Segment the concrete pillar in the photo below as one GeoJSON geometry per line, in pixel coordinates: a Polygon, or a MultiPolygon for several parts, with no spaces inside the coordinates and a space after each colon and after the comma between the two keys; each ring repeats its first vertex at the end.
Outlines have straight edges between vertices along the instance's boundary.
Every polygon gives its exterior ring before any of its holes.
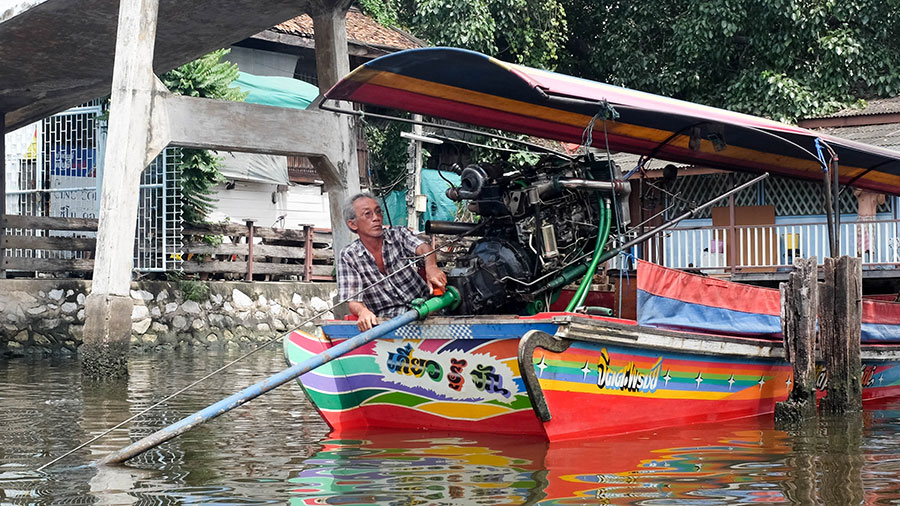
{"type": "Polygon", "coordinates": [[[133,304],[129,290],[132,270],[140,175],[152,157],[149,149],[154,133],[151,120],[152,100],[156,80],[152,68],[159,0],[120,0],[110,111],[109,132],[103,176],[96,255],[93,277],[92,290],[85,303],[84,343],[81,349],[83,370],[88,377],[105,378],[127,375],[127,355],[131,333],[131,316],[133,304]]]}
{"type": "MultiPolygon", "coordinates": [[[[333,238],[333,248],[336,255],[355,238],[344,222],[341,209],[344,202],[352,195],[359,192],[359,173],[356,132],[349,116],[341,115],[339,123],[339,133],[342,158],[329,161],[335,166],[329,171],[320,166],[329,162],[325,160],[312,160],[318,171],[322,175],[329,198],[333,238]]],[[[342,0],[336,2],[324,0],[312,3],[310,15],[313,21],[317,71],[320,92],[324,93],[349,72],[349,60],[346,31],[346,14],[351,2],[342,0]]]]}
{"type": "Polygon", "coordinates": [[[312,2],[310,14],[313,22],[318,84],[322,94],[329,89],[350,71],[346,31],[346,15],[351,2],[347,1],[332,2],[326,0],[312,2]]]}

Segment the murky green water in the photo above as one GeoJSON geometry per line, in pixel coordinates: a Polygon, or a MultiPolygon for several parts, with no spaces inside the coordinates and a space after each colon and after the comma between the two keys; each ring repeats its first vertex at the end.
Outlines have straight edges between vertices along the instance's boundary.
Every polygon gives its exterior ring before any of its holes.
{"type": "Polygon", "coordinates": [[[346,434],[334,439],[295,383],[287,385],[131,461],[127,466],[94,467],[90,464],[98,458],[284,368],[280,350],[272,349],[255,355],[134,422],[39,474],[36,468],[233,359],[236,355],[150,355],[131,358],[131,378],[127,384],[98,386],[82,381],[78,361],[41,359],[0,360],[0,505],[51,504],[582,504],[705,505],[738,504],[900,504],[900,402],[871,409],[859,416],[833,418],[790,432],[774,430],[771,417],[549,446],[536,440],[485,435],[420,433],[382,433],[346,434]]]}

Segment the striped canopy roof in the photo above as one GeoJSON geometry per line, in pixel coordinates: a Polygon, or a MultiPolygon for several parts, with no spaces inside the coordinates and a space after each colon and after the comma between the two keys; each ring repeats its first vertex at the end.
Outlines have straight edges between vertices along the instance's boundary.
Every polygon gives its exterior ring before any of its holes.
{"type": "Polygon", "coordinates": [[[357,68],[326,93],[327,98],[397,109],[465,123],[574,143],[581,143],[587,126],[601,109],[603,100],[613,106],[619,115],[617,119],[596,119],[593,130],[593,145],[604,149],[607,138],[611,150],[639,154],[676,162],[729,170],[763,172],[819,180],[823,178],[816,145],[817,137],[834,149],[839,159],[841,183],[900,196],[900,152],[859,143],[761,118],[504,62],[473,51],[450,48],[425,48],[404,51],[381,57],[357,68]]]}

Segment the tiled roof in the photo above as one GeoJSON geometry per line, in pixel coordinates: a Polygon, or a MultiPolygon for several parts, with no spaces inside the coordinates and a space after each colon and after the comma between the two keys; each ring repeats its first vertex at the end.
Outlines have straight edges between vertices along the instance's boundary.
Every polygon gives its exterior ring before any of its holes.
{"type": "Polygon", "coordinates": [[[823,128],[815,130],[846,139],[894,150],[900,152],[900,124],[894,123],[887,124],[823,128]]]}
{"type": "MultiPolygon", "coordinates": [[[[362,45],[367,45],[398,50],[424,47],[424,42],[400,30],[382,26],[355,8],[348,10],[346,21],[347,35],[350,42],[362,45]]],[[[273,27],[274,31],[302,37],[313,38],[313,23],[311,17],[304,14],[273,27]]]]}
{"type": "Polygon", "coordinates": [[[900,113],[900,96],[896,97],[883,99],[875,99],[867,101],[867,105],[861,108],[857,107],[853,107],[842,110],[832,114],[819,117],[820,118],[832,118],[862,116],[868,116],[884,114],[891,114],[900,113]]]}

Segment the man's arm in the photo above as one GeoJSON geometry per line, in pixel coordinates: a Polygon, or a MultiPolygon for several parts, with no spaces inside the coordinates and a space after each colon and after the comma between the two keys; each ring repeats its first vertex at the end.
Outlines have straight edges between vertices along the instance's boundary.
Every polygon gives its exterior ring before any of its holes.
{"type": "Polygon", "coordinates": [[[350,312],[358,317],[357,324],[358,329],[362,332],[370,329],[377,325],[377,317],[364,303],[357,301],[349,301],[348,304],[350,312]]]}
{"type": "MultiPolygon", "coordinates": [[[[360,297],[360,292],[363,288],[363,282],[358,272],[353,266],[349,255],[342,251],[339,257],[338,262],[337,274],[339,291],[338,296],[340,300],[346,300],[352,298],[360,297]]],[[[348,300],[348,306],[350,313],[358,317],[357,326],[360,331],[370,330],[376,323],[376,316],[363,302],[355,300],[348,300]]]]}
{"type": "MultiPolygon", "coordinates": [[[[435,289],[444,290],[447,280],[445,273],[438,267],[435,254],[425,255],[425,280],[429,286],[429,291],[433,293],[435,289]]],[[[427,243],[422,242],[416,249],[416,254],[421,256],[433,251],[433,248],[427,243]]]]}

